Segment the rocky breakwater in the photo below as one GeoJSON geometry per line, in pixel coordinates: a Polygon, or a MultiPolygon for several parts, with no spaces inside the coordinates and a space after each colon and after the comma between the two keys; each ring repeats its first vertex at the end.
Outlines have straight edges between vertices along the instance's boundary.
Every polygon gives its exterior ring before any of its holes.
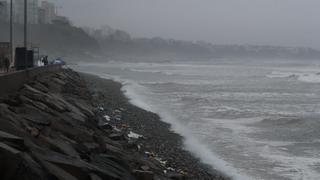
{"type": "Polygon", "coordinates": [[[0,100],[0,180],[43,180],[47,179],[58,180],[75,180],[128,179],[169,179],[162,173],[161,164],[155,161],[151,161],[136,153],[134,144],[128,147],[129,138],[125,132],[120,131],[105,123],[101,122],[97,108],[93,106],[92,98],[86,84],[77,73],[63,68],[60,72],[36,77],[34,81],[24,85],[19,91],[4,95],[2,94],[0,100]]]}
{"type": "Polygon", "coordinates": [[[81,75],[69,69],[62,69],[57,72],[48,73],[37,76],[32,81],[25,84],[19,90],[6,94],[1,94],[0,99],[0,180],[107,180],[125,180],[129,179],[148,180],[191,179],[226,179],[218,173],[212,173],[188,153],[180,149],[181,137],[169,131],[170,126],[161,122],[157,115],[143,110],[131,105],[123,95],[119,84],[88,75],[81,75]],[[162,138],[158,138],[159,133],[163,134],[162,138]]]}

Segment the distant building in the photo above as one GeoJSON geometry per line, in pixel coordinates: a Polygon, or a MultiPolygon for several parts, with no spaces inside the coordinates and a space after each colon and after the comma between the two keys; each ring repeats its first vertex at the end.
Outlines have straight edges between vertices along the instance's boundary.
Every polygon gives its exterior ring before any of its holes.
{"type": "Polygon", "coordinates": [[[39,24],[46,24],[45,13],[45,9],[41,8],[38,9],[39,19],[39,24]]]}
{"type": "MultiPolygon", "coordinates": [[[[38,0],[28,0],[27,3],[27,13],[28,23],[31,24],[38,24],[39,20],[39,19],[38,0]]],[[[22,24],[24,23],[24,0],[15,0],[14,3],[14,19],[15,23],[22,24]]]]}
{"type": "Polygon", "coordinates": [[[52,23],[63,25],[71,25],[71,23],[69,19],[67,17],[63,16],[55,16],[55,17],[52,21],[52,23]]]}
{"type": "Polygon", "coordinates": [[[0,56],[10,57],[10,43],[8,42],[0,42],[0,56]]]}
{"type": "Polygon", "coordinates": [[[9,18],[8,13],[9,15],[8,5],[7,1],[0,1],[0,21],[4,21],[7,22],[8,20],[8,16],[9,18]]]}
{"type": "Polygon", "coordinates": [[[55,4],[47,1],[42,1],[40,11],[41,15],[39,21],[39,22],[45,24],[52,24],[52,21],[56,18],[56,14],[55,10],[56,10],[55,4]]]}

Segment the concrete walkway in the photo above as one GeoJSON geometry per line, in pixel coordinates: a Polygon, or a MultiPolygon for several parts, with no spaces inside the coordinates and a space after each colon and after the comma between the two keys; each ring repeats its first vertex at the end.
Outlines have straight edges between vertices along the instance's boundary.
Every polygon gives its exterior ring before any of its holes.
{"type": "MultiPolygon", "coordinates": [[[[0,73],[0,96],[7,93],[13,92],[17,90],[23,86],[24,84],[38,76],[43,74],[50,73],[54,73],[60,71],[62,67],[61,65],[49,65],[47,66],[31,68],[26,70],[16,71],[12,71],[8,73],[0,73]]],[[[0,71],[3,72],[3,71],[4,70],[0,71]]]]}

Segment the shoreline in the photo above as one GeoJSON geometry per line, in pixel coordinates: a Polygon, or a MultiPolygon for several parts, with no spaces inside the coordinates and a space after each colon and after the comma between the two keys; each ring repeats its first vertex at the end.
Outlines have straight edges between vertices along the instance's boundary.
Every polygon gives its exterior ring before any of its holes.
{"type": "MultiPolygon", "coordinates": [[[[31,77],[26,77],[26,81],[21,82],[17,88],[9,92],[7,88],[3,88],[6,93],[2,93],[0,99],[0,173],[3,180],[45,180],[49,179],[62,180],[100,180],[104,179],[117,180],[180,180],[193,179],[224,180],[228,179],[220,173],[201,163],[199,159],[193,157],[192,154],[182,148],[183,138],[170,130],[170,125],[161,121],[158,115],[144,110],[129,103],[121,90],[121,84],[113,81],[100,78],[96,76],[76,72],[70,69],[61,68],[55,71],[42,74],[37,74],[31,77]]],[[[8,76],[11,81],[15,76],[8,76]]]]}
{"type": "Polygon", "coordinates": [[[204,179],[223,180],[230,179],[225,175],[215,170],[209,165],[203,163],[190,152],[185,149],[183,144],[184,138],[180,135],[172,131],[170,125],[162,121],[158,115],[138,107],[130,103],[128,98],[124,94],[121,83],[108,79],[101,78],[95,75],[80,73],[80,74],[85,80],[89,88],[93,93],[93,99],[96,106],[107,107],[112,107],[110,108],[104,108],[103,114],[110,116],[112,116],[112,112],[117,109],[122,109],[121,116],[121,120],[114,120],[109,123],[117,127],[128,126],[133,132],[143,136],[139,141],[141,148],[140,152],[152,152],[159,158],[167,162],[166,166],[178,172],[186,173],[190,179],[204,179]]]}

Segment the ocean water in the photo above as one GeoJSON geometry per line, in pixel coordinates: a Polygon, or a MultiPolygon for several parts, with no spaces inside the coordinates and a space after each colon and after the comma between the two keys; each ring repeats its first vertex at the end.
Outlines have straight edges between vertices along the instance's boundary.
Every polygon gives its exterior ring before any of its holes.
{"type": "Polygon", "coordinates": [[[185,137],[184,147],[204,162],[238,180],[256,179],[260,180],[284,180],[288,179],[299,180],[320,180],[320,63],[307,61],[261,60],[214,60],[210,62],[135,63],[121,62],[91,63],[80,63],[73,68],[80,71],[96,74],[104,78],[113,79],[122,83],[124,92],[134,104],[148,110],[159,114],[164,122],[172,124],[172,130],[185,137]]]}

